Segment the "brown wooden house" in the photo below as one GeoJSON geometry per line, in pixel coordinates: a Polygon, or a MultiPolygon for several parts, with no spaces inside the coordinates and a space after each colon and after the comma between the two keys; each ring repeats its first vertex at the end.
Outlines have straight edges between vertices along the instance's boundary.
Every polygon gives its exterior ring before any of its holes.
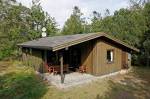
{"type": "Polygon", "coordinates": [[[134,52],[138,52],[139,50],[133,47],[128,45],[121,41],[104,33],[89,33],[87,34],[80,34],[61,36],[47,37],[38,39],[20,44],[18,44],[22,50],[22,57],[23,61],[32,66],[38,71],[47,71],[47,69],[44,64],[48,64],[48,66],[52,66],[56,68],[57,66],[57,73],[61,72],[62,75],[65,72],[72,71],[76,71],[80,69],[80,67],[85,67],[86,69],[86,73],[89,73],[95,75],[103,75],[114,72],[118,71],[124,68],[128,68],[131,64],[131,53],[134,52]]]}

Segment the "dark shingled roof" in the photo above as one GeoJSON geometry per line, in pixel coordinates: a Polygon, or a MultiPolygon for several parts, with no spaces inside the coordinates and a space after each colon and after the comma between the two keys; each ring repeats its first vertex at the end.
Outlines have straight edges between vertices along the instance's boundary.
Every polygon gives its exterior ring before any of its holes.
{"type": "Polygon", "coordinates": [[[87,41],[103,36],[116,42],[130,49],[135,51],[139,51],[139,50],[133,47],[128,45],[123,42],[108,35],[104,33],[89,33],[85,34],[79,34],[71,35],[59,36],[47,37],[41,38],[34,40],[22,43],[23,44],[18,44],[18,46],[25,47],[35,48],[42,49],[47,49],[55,51],[58,50],[71,46],[87,41]]]}

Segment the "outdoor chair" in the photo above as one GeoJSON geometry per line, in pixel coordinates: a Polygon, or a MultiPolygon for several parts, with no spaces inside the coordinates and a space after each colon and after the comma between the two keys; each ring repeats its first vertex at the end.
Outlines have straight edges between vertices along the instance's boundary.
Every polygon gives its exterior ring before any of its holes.
{"type": "Polygon", "coordinates": [[[55,68],[55,66],[50,63],[48,63],[49,65],[48,64],[50,71],[51,74],[52,72],[55,76],[58,72],[55,68]]]}
{"type": "Polygon", "coordinates": [[[123,69],[128,69],[129,68],[128,64],[123,64],[123,69]]]}
{"type": "Polygon", "coordinates": [[[55,76],[58,72],[58,70],[53,67],[53,73],[55,76]]]}
{"type": "Polygon", "coordinates": [[[82,73],[86,73],[87,71],[87,67],[85,66],[80,66],[79,68],[79,72],[82,73]]]}
{"type": "Polygon", "coordinates": [[[53,67],[48,65],[49,64],[45,64],[46,70],[47,68],[48,73],[52,73],[53,71],[53,67]]]}

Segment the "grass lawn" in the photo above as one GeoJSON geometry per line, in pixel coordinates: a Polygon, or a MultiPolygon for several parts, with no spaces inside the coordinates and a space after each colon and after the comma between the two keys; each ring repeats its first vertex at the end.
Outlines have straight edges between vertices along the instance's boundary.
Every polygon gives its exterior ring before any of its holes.
{"type": "Polygon", "coordinates": [[[53,86],[47,84],[46,81],[42,81],[42,79],[37,76],[32,69],[32,68],[25,66],[19,62],[15,61],[8,61],[10,62],[4,61],[6,62],[2,61],[0,63],[0,99],[150,99],[150,68],[134,67],[132,69],[128,74],[122,75],[121,74],[108,78],[104,78],[106,79],[96,81],[88,84],[78,86],[63,90],[57,89],[53,86]]]}

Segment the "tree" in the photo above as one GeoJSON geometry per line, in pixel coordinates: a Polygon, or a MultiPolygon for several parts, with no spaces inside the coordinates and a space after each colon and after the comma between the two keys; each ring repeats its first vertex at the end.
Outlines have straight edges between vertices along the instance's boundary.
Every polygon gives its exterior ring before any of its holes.
{"type": "Polygon", "coordinates": [[[143,46],[145,50],[144,50],[146,57],[146,65],[149,66],[150,66],[150,39],[146,39],[143,43],[143,46]]]}
{"type": "Polygon", "coordinates": [[[145,17],[147,29],[147,31],[145,31],[144,35],[142,39],[143,39],[141,43],[144,44],[140,47],[143,48],[143,53],[144,57],[142,57],[146,59],[146,65],[149,66],[150,66],[150,3],[146,3],[144,7],[143,12],[145,14],[143,14],[145,17]]]}
{"type": "Polygon", "coordinates": [[[0,50],[0,59],[11,55],[16,55],[16,53],[15,49],[17,48],[16,44],[24,41],[28,39],[26,38],[28,37],[22,36],[22,31],[26,30],[30,30],[29,29],[30,26],[28,24],[30,23],[25,19],[29,19],[27,18],[29,14],[29,9],[25,7],[20,4],[17,4],[14,0],[10,1],[4,0],[1,3],[1,8],[0,10],[1,14],[1,18],[0,23],[1,21],[0,28],[0,38],[1,36],[0,43],[1,41],[0,50]]]}
{"type": "Polygon", "coordinates": [[[97,32],[101,31],[101,24],[102,18],[100,13],[96,11],[93,11],[93,17],[91,21],[92,21],[91,26],[92,32],[97,32]]]}
{"type": "Polygon", "coordinates": [[[148,28],[149,31],[150,29],[150,3],[148,3],[144,6],[143,13],[143,14],[146,20],[146,24],[148,28]]]}
{"type": "Polygon", "coordinates": [[[44,25],[47,29],[48,36],[56,34],[58,29],[57,28],[55,19],[51,17],[43,11],[39,3],[38,5],[34,4],[33,5],[30,9],[24,6],[21,5],[23,4],[19,4],[14,0],[1,0],[0,3],[0,42],[0,59],[10,56],[13,56],[18,55],[17,46],[18,43],[21,43],[25,41],[30,40],[41,37],[41,29],[44,25]]]}
{"type": "Polygon", "coordinates": [[[130,0],[131,6],[132,7],[146,6],[144,5],[150,2],[150,0],[130,0]]]}
{"type": "Polygon", "coordinates": [[[56,22],[54,17],[49,16],[49,14],[47,12],[45,15],[46,19],[45,17],[45,26],[47,30],[47,34],[48,36],[52,36],[57,35],[57,34],[59,30],[57,27],[57,22],[56,22]]]}
{"type": "Polygon", "coordinates": [[[110,16],[110,12],[109,9],[106,9],[105,14],[106,18],[108,16],[110,16]]]}
{"type": "Polygon", "coordinates": [[[50,16],[49,15],[48,13],[43,11],[42,6],[41,8],[40,3],[34,2],[33,1],[33,6],[31,8],[31,15],[32,25],[33,23],[32,28],[34,31],[30,31],[33,32],[30,34],[32,34],[31,36],[33,39],[38,38],[41,36],[42,28],[42,27],[46,27],[47,31],[46,31],[49,37],[50,36],[55,35],[58,31],[57,27],[57,23],[56,23],[55,19],[50,16]]]}
{"type": "Polygon", "coordinates": [[[150,2],[150,0],[136,0],[138,3],[143,5],[150,2]]]}
{"type": "Polygon", "coordinates": [[[142,38],[144,31],[145,33],[146,28],[145,23],[145,19],[141,11],[142,10],[135,10],[131,11],[133,10],[123,9],[118,10],[120,11],[115,11],[114,15],[112,16],[109,15],[104,17],[104,18],[97,21],[97,19],[93,21],[92,19],[92,25],[94,30],[92,31],[100,31],[108,33],[132,45],[139,46],[140,39],[142,38]],[[97,29],[97,30],[95,29],[96,27],[97,29]]]}
{"type": "Polygon", "coordinates": [[[66,20],[68,21],[66,21],[64,26],[62,30],[62,34],[66,34],[64,35],[69,34],[74,34],[83,33],[83,22],[82,17],[81,19],[82,14],[80,10],[76,5],[73,10],[73,12],[70,17],[70,18],[66,20]]]}

